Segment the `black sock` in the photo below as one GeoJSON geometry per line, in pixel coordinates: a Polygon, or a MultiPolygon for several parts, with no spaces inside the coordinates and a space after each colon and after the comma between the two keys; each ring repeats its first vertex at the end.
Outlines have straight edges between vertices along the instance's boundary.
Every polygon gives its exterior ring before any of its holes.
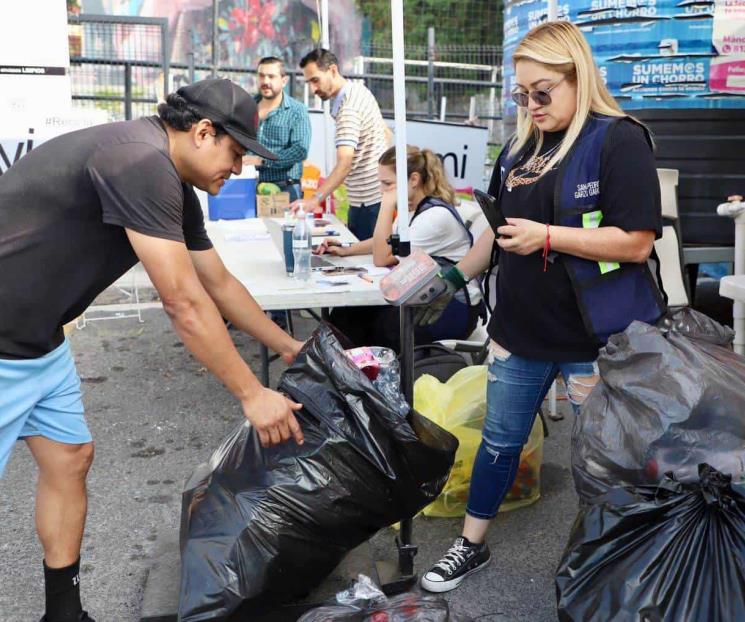
{"type": "Polygon", "coordinates": [[[48,622],[77,622],[82,609],[79,584],[80,580],[79,574],[80,558],[74,564],[63,568],[49,568],[44,561],[45,592],[46,608],[46,617],[48,622]]]}

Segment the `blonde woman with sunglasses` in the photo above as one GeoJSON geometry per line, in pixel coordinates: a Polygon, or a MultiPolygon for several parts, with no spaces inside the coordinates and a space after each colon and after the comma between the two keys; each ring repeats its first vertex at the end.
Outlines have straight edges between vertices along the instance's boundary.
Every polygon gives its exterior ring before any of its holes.
{"type": "MultiPolygon", "coordinates": [[[[481,236],[472,249],[444,278],[450,292],[497,264],[496,301],[488,327],[491,343],[487,392],[487,414],[473,470],[464,528],[449,550],[421,579],[424,589],[441,593],[456,588],[467,576],[485,567],[491,556],[486,540],[487,529],[516,478],[520,453],[532,427],[538,409],[555,377],[560,373],[566,382],[568,397],[576,413],[598,379],[596,357],[610,334],[624,330],[634,319],[653,323],[665,312],[665,299],[646,263],[661,232],[661,205],[651,139],[645,127],[624,114],[605,87],[584,37],[574,24],[550,21],[529,31],[514,53],[515,81],[512,97],[518,106],[517,131],[500,154],[488,192],[496,198],[508,224],[481,236]]],[[[447,292],[436,301],[438,307],[447,303],[447,292]]],[[[436,316],[430,310],[425,321],[436,316]]]]}

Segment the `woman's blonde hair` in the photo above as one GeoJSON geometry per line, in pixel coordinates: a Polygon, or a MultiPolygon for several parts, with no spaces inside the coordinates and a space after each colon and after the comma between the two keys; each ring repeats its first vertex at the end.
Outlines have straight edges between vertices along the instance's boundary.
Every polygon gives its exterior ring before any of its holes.
{"type": "MultiPolygon", "coordinates": [[[[411,177],[412,173],[418,173],[422,181],[423,192],[428,196],[438,198],[454,206],[456,198],[454,190],[448,181],[440,158],[429,149],[423,149],[409,145],[407,149],[407,177],[411,177]]],[[[382,154],[379,160],[379,165],[390,166],[395,166],[396,160],[395,147],[391,147],[382,154]]]]}
{"type": "MultiPolygon", "coordinates": [[[[564,158],[578,137],[588,116],[593,113],[616,117],[626,116],[603,82],[586,39],[578,28],[569,22],[555,21],[538,25],[528,32],[513,53],[513,65],[522,60],[529,60],[562,74],[565,80],[576,84],[576,111],[559,148],[546,164],[541,175],[548,171],[564,158]]],[[[536,154],[540,150],[543,139],[542,133],[533,121],[526,108],[519,108],[517,116],[517,132],[508,155],[513,156],[519,152],[533,136],[536,140],[536,154]]]]}

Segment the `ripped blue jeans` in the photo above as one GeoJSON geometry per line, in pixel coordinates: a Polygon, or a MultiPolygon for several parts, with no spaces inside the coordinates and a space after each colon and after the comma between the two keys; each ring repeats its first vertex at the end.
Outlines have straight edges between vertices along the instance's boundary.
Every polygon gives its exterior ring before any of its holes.
{"type": "Polygon", "coordinates": [[[582,403],[598,380],[597,364],[593,361],[585,362],[563,363],[529,360],[508,352],[493,342],[489,359],[487,392],[487,412],[482,434],[482,439],[473,467],[467,511],[473,517],[487,519],[496,516],[500,505],[514,483],[519,465],[521,451],[531,431],[538,409],[557,375],[561,373],[567,386],[568,396],[576,415],[582,403]]]}

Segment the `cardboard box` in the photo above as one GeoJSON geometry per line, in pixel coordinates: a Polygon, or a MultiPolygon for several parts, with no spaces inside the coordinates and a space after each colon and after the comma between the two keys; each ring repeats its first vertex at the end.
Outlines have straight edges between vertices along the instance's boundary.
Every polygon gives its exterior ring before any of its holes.
{"type": "Polygon", "coordinates": [[[285,210],[289,207],[290,201],[290,196],[289,192],[282,192],[271,195],[257,195],[256,202],[257,217],[282,217],[285,210]]]}

